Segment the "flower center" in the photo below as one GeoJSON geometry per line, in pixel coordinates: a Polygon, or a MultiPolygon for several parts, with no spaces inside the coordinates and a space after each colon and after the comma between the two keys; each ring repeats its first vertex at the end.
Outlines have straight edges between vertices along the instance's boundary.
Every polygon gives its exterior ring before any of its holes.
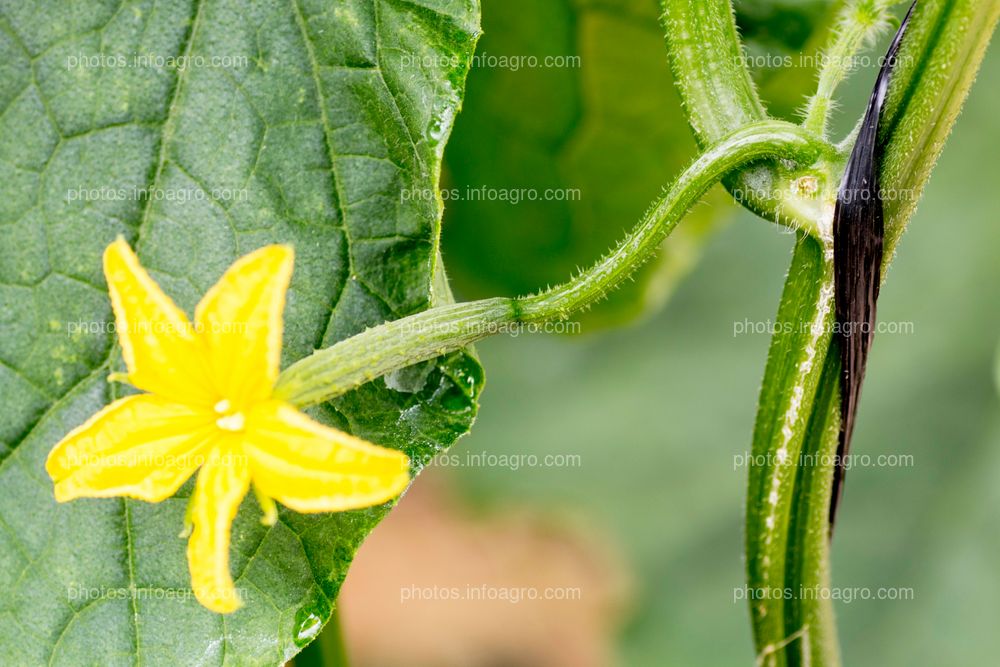
{"type": "Polygon", "coordinates": [[[222,399],[214,406],[214,410],[219,416],[216,421],[217,427],[223,430],[233,432],[240,432],[244,430],[245,424],[245,418],[243,412],[233,412],[231,403],[228,399],[222,399]]]}

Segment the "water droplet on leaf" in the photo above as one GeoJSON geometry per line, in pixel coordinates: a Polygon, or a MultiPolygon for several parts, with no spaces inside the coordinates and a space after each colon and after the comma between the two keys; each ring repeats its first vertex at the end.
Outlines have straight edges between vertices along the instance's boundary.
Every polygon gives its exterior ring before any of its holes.
{"type": "Polygon", "coordinates": [[[296,645],[302,647],[306,645],[316,638],[320,631],[324,622],[317,609],[310,607],[302,607],[296,612],[293,638],[296,645]]]}

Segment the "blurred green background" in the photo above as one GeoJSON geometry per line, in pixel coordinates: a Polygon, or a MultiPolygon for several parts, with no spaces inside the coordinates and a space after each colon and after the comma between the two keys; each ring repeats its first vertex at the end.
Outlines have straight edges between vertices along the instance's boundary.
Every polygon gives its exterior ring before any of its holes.
{"type": "MultiPolygon", "coordinates": [[[[792,237],[717,198],[699,224],[716,230],[729,215],[733,221],[709,236],[683,237],[683,275],[665,308],[629,327],[598,331],[607,321],[584,323],[584,335],[495,338],[477,345],[489,378],[478,423],[454,451],[529,454],[581,454],[579,467],[510,469],[462,465],[452,470],[464,497],[484,510],[529,504],[544,512],[578,517],[617,546],[634,578],[634,600],[616,643],[621,663],[632,666],[752,664],[753,651],[745,603],[733,601],[733,589],[743,584],[742,518],[746,471],[733,463],[748,447],[768,343],[767,334],[734,335],[734,323],[773,320],[791,251],[792,237]]],[[[913,601],[860,601],[837,605],[845,664],[922,666],[995,664],[1000,648],[996,625],[1000,610],[1000,407],[994,376],[1000,327],[1000,162],[994,161],[1000,141],[1000,56],[993,48],[899,250],[880,299],[881,321],[912,323],[912,333],[880,335],[873,350],[854,446],[857,454],[913,454],[913,467],[852,469],[833,553],[834,586],[913,588],[913,601]]],[[[446,184],[582,188],[581,200],[571,207],[449,201],[444,228],[445,259],[459,298],[525,291],[588,264],[630,225],[694,150],[665,66],[667,53],[655,25],[655,3],[622,1],[508,3],[486,0],[481,52],[520,53],[559,36],[552,53],[584,53],[580,70],[472,71],[467,103],[448,150],[446,184]],[[613,78],[637,73],[635,88],[614,89],[613,78]],[[615,47],[619,61],[599,52],[615,47]]],[[[875,69],[861,69],[845,87],[838,124],[842,132],[860,115],[875,69]]],[[[631,304],[610,310],[617,322],[642,310],[631,304]]],[[[764,87],[777,97],[790,91],[772,81],[764,87]]]]}

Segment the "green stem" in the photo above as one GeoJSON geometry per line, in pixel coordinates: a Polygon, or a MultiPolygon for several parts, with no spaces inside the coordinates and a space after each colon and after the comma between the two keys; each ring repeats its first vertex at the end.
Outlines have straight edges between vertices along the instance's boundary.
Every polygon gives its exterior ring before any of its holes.
{"type": "Polygon", "coordinates": [[[302,407],[317,404],[333,398],[390,372],[455,351],[486,337],[504,331],[517,320],[513,299],[494,298],[471,302],[443,305],[371,328],[302,359],[281,373],[275,392],[275,396],[302,407]]]}
{"type": "Polygon", "coordinates": [[[946,2],[920,2],[916,8],[901,49],[883,116],[887,146],[881,181],[887,194],[885,205],[886,234],[884,260],[886,269],[905,229],[968,94],[1000,17],[1000,0],[950,0],[946,2]]]}
{"type": "Polygon", "coordinates": [[[746,542],[747,592],[760,664],[770,667],[785,667],[791,655],[808,654],[814,658],[812,664],[827,667],[838,665],[836,646],[823,641],[835,633],[832,607],[821,600],[801,600],[801,604],[809,607],[808,612],[792,613],[791,609],[803,586],[798,577],[806,575],[805,554],[789,524],[797,516],[800,531],[821,531],[823,538],[817,545],[824,551],[809,560],[811,564],[825,560],[826,518],[819,524],[810,521],[813,512],[802,513],[800,468],[816,394],[825,368],[834,316],[832,251],[813,238],[800,234],[779,308],[758,404],[758,412],[753,435],[753,459],[749,467],[745,538],[746,542]],[[800,621],[802,614],[810,617],[809,625],[800,621]]]}
{"type": "Polygon", "coordinates": [[[665,237],[706,190],[728,174],[761,160],[780,158],[808,166],[826,154],[827,147],[795,125],[780,121],[765,121],[744,127],[710,147],[684,172],[619,245],[589,269],[565,283],[535,295],[512,299],[498,298],[442,306],[377,326],[315,353],[284,370],[278,381],[276,396],[300,406],[315,405],[395,370],[457,350],[486,337],[508,331],[514,326],[563,319],[599,300],[654,254],[665,237]]]}
{"type": "Polygon", "coordinates": [[[890,15],[888,8],[894,2],[884,2],[874,3],[855,0],[843,8],[838,24],[829,46],[823,53],[824,66],[820,70],[817,91],[808,103],[803,127],[821,137],[826,137],[835,92],[841,82],[846,78],[853,68],[853,60],[865,42],[872,39],[888,22],[890,15]]]}
{"type": "Polygon", "coordinates": [[[738,36],[734,12],[729,0],[663,0],[663,24],[667,38],[671,63],[688,117],[700,146],[708,146],[747,124],[765,120],[768,116],[753,84],[738,36]]]}
{"type": "Polygon", "coordinates": [[[829,346],[823,365],[812,412],[802,445],[802,457],[796,482],[788,533],[786,587],[791,587],[796,592],[785,611],[785,624],[787,629],[804,628],[801,650],[786,652],[789,664],[831,667],[841,664],[834,610],[830,595],[831,575],[828,522],[833,477],[830,465],[837,453],[839,429],[839,388],[840,358],[835,346],[829,346]]]}
{"type": "MultiPolygon", "coordinates": [[[[763,382],[754,437],[754,459],[762,464],[750,466],[746,527],[748,591],[789,591],[792,599],[776,598],[753,600],[751,608],[759,664],[774,667],[802,665],[833,667],[840,664],[832,605],[810,593],[829,586],[828,511],[839,421],[838,354],[830,340],[829,315],[821,337],[801,335],[801,323],[815,316],[829,278],[812,239],[801,239],[792,261],[763,382]]],[[[904,42],[883,117],[887,146],[881,177],[886,196],[886,263],[907,222],[969,88],[1000,13],[998,0],[952,0],[918,3],[904,42]]]]}
{"type": "MultiPolygon", "coordinates": [[[[730,0],[663,0],[663,20],[672,68],[690,124],[700,145],[705,146],[749,124],[760,122],[768,117],[754,86],[739,38],[730,0]]],[[[723,183],[737,202],[765,219],[818,236],[823,235],[816,222],[824,214],[812,192],[835,193],[842,173],[843,158],[834,147],[828,146],[826,164],[816,173],[804,174],[777,161],[764,162],[728,175],[723,183]],[[805,193],[799,179],[807,175],[809,185],[805,193]]],[[[817,143],[824,141],[812,135],[817,143]]]]}
{"type": "Polygon", "coordinates": [[[537,295],[519,299],[520,310],[525,322],[569,317],[571,313],[589,305],[618,285],[656,252],[662,241],[686,212],[713,185],[727,175],[754,162],[782,157],[808,167],[824,154],[826,147],[807,134],[782,121],[762,121],[745,126],[708,149],[685,171],[668,191],[647,213],[642,221],[610,254],[573,280],[537,295]]]}

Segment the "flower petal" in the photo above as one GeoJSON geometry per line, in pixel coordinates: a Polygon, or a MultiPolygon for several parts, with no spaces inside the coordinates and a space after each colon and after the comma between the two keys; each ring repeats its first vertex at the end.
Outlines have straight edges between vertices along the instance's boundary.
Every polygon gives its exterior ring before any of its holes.
{"type": "Polygon", "coordinates": [[[250,474],[246,459],[231,443],[224,443],[212,449],[198,476],[190,513],[193,529],[188,545],[187,554],[193,589],[196,597],[202,605],[218,613],[231,613],[243,605],[234,586],[229,569],[229,549],[232,522],[249,487],[250,474]]]}
{"type": "Polygon", "coordinates": [[[293,269],[294,255],[289,246],[272,245],[257,250],[236,261],[207,293],[196,308],[195,317],[197,328],[208,352],[215,384],[226,398],[236,407],[245,407],[252,403],[269,397],[278,374],[282,339],[282,318],[285,302],[285,295],[293,269]]]}
{"type": "Polygon", "coordinates": [[[212,414],[149,394],[143,394],[120,399],[103,409],[60,441],[50,453],[46,462],[46,470],[55,483],[56,501],[63,502],[82,497],[101,497],[124,496],[155,502],[171,497],[202,462],[201,453],[206,443],[217,431],[213,426],[212,414]]]}
{"type": "Polygon", "coordinates": [[[289,404],[273,400],[259,404],[248,414],[244,445],[252,472],[254,483],[266,495],[299,512],[331,512],[367,507],[385,502],[399,495],[410,483],[408,458],[398,451],[377,446],[316,422],[289,404]]]}
{"type": "Polygon", "coordinates": [[[142,267],[137,258],[124,239],[120,238],[105,249],[104,270],[116,319],[116,327],[130,383],[139,388],[178,401],[212,405],[218,398],[212,388],[204,353],[186,316],[159,287],[142,267]]]}

